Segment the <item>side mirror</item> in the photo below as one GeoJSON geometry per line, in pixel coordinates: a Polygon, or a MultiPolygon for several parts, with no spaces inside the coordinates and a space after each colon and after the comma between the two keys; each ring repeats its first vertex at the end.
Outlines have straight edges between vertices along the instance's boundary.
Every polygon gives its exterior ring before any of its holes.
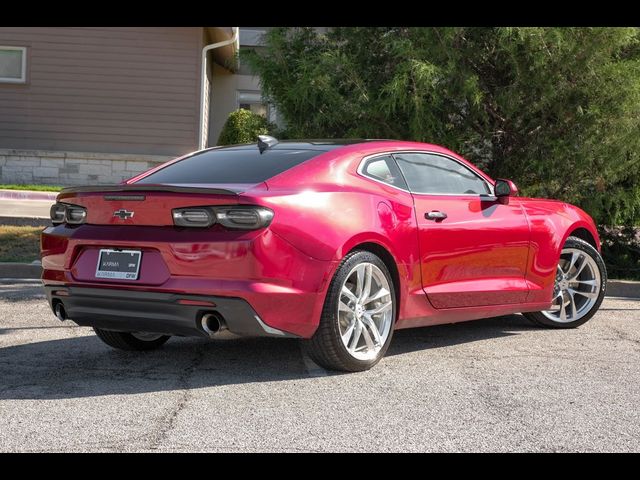
{"type": "Polygon", "coordinates": [[[494,187],[495,197],[502,197],[517,196],[518,190],[515,184],[511,180],[501,179],[496,179],[494,187]]]}

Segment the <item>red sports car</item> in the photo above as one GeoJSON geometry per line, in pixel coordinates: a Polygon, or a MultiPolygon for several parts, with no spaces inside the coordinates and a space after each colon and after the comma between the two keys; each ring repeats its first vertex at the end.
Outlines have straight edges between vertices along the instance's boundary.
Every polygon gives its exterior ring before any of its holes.
{"type": "Polygon", "coordinates": [[[455,153],[433,144],[396,141],[279,141],[263,136],[256,144],[209,148],[168,162],[115,186],[71,187],[62,191],[51,211],[53,226],[42,231],[43,282],[55,316],[94,328],[99,338],[112,347],[128,350],[146,350],[160,347],[171,335],[211,337],[224,330],[240,335],[300,338],[312,360],[329,369],[356,371],[371,368],[385,354],[395,329],[457,322],[521,312],[538,325],[554,328],[573,328],[592,318],[603,300],[607,277],[593,220],[579,208],[559,201],[517,197],[517,187],[509,180],[494,180],[455,153]]]}

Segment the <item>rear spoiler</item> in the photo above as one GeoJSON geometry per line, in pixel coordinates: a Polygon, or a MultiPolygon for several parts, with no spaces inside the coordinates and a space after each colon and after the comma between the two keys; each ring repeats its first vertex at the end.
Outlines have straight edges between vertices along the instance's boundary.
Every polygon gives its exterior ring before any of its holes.
{"type": "Polygon", "coordinates": [[[221,195],[236,195],[246,189],[231,190],[231,189],[214,188],[174,185],[140,185],[132,184],[130,185],[110,185],[82,186],[68,187],[61,190],[59,198],[67,197],[71,194],[82,193],[97,193],[120,192],[145,192],[154,191],[183,193],[195,193],[221,195]]]}

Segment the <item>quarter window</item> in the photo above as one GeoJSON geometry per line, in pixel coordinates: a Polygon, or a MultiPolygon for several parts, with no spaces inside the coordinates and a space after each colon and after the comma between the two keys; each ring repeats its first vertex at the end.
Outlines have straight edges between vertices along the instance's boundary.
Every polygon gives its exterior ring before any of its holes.
{"type": "Polygon", "coordinates": [[[405,181],[395,162],[391,156],[386,155],[372,158],[366,161],[362,169],[363,176],[364,175],[384,183],[405,189],[407,188],[405,181]]]}
{"type": "Polygon", "coordinates": [[[468,168],[457,162],[441,155],[420,153],[402,153],[393,155],[407,182],[410,191],[414,193],[437,194],[492,194],[486,182],[468,168]]]}
{"type": "Polygon", "coordinates": [[[26,47],[0,46],[0,83],[26,83],[26,47]]]}

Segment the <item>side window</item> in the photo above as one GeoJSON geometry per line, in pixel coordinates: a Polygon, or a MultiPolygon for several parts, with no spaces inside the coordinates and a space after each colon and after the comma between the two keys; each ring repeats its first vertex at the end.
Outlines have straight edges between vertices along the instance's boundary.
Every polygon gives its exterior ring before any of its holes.
{"type": "Polygon", "coordinates": [[[486,182],[473,172],[458,162],[440,155],[421,153],[400,153],[394,155],[399,167],[407,181],[409,190],[415,193],[438,194],[490,194],[491,192],[486,182]]]}
{"type": "Polygon", "coordinates": [[[403,177],[392,157],[388,155],[379,156],[368,159],[362,168],[362,174],[373,179],[401,188],[406,189],[407,186],[403,177]]]}

